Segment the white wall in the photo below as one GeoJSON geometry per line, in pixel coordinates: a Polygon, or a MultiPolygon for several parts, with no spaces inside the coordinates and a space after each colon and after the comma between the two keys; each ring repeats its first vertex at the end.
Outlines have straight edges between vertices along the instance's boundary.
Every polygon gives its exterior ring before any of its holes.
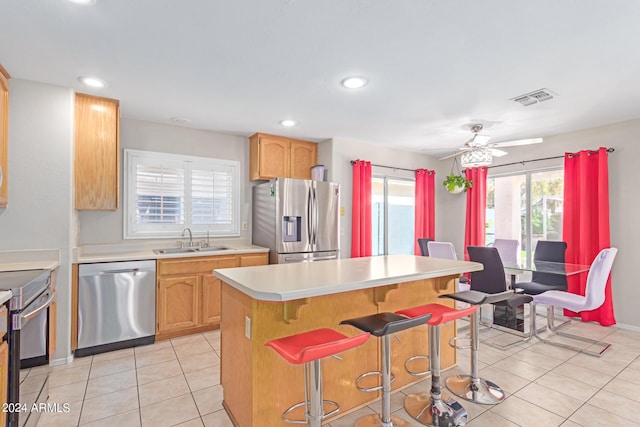
{"type": "MultiPolygon", "coordinates": [[[[344,215],[340,217],[341,225],[340,237],[341,251],[341,258],[349,258],[351,253],[351,235],[352,169],[351,160],[360,159],[370,161],[375,164],[411,169],[425,168],[430,169],[436,169],[436,187],[440,186],[440,177],[444,178],[442,170],[437,170],[442,167],[437,160],[429,156],[345,139],[336,138],[320,144],[319,151],[328,169],[328,181],[341,182],[341,205],[344,209],[344,215]],[[326,162],[327,156],[323,151],[329,148],[331,152],[330,162],[326,162]]],[[[379,169],[373,168],[374,173],[378,171],[390,176],[407,177],[415,176],[412,172],[388,169],[379,169]]],[[[436,231],[441,220],[436,209],[436,231]]],[[[438,198],[443,195],[436,191],[436,206],[440,205],[438,198]]]]}
{"type": "MultiPolygon", "coordinates": [[[[609,156],[610,219],[611,227],[611,244],[619,250],[613,269],[612,280],[614,305],[616,317],[619,324],[640,328],[640,318],[637,314],[636,302],[640,300],[640,289],[636,278],[638,274],[633,266],[635,257],[640,251],[640,230],[637,213],[640,209],[640,199],[636,194],[635,170],[640,156],[640,144],[636,141],[640,131],[640,120],[633,120],[612,125],[594,128],[578,132],[546,137],[544,143],[535,145],[508,148],[509,155],[495,160],[494,165],[546,157],[561,156],[566,152],[575,152],[584,149],[594,149],[603,146],[616,148],[609,156]]],[[[464,214],[466,207],[465,196],[444,198],[437,212],[450,212],[455,215],[455,219],[440,225],[444,228],[437,228],[440,239],[453,241],[457,248],[462,248],[464,241],[464,214]]],[[[558,159],[497,168],[489,170],[489,175],[523,171],[563,165],[563,159],[558,159]]]]}
{"type": "MultiPolygon", "coordinates": [[[[240,177],[242,194],[241,203],[241,220],[250,223],[251,189],[252,185],[248,180],[249,147],[248,138],[155,123],[126,119],[121,119],[121,149],[127,148],[168,153],[182,154],[239,161],[241,165],[240,177]]],[[[123,217],[124,185],[120,187],[120,208],[116,211],[79,211],[80,224],[79,237],[81,245],[91,244],[123,243],[123,217]]],[[[241,231],[241,239],[250,239],[250,230],[241,231]]],[[[124,184],[124,167],[121,167],[121,183],[124,184]]]]}
{"type": "Polygon", "coordinates": [[[9,201],[6,209],[0,209],[0,250],[20,250],[51,249],[60,250],[60,262],[57,287],[58,297],[57,350],[54,360],[70,355],[70,275],[71,249],[75,244],[75,215],[72,208],[72,191],[74,92],[70,89],[22,80],[11,79],[9,126],[9,201]]]}

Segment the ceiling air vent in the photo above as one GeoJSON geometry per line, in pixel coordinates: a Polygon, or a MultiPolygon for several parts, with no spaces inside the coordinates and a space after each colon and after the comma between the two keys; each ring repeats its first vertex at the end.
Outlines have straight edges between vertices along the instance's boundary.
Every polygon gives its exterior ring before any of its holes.
{"type": "Polygon", "coordinates": [[[555,94],[549,90],[544,88],[510,99],[525,106],[533,105],[534,104],[552,99],[553,99],[555,94]]]}

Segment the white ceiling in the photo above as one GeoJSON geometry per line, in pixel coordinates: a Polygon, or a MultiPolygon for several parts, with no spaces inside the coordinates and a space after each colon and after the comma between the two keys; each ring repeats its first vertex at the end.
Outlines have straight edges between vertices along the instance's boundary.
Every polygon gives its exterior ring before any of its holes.
{"type": "Polygon", "coordinates": [[[0,62],[13,77],[71,87],[79,91],[119,99],[123,117],[171,124],[170,117],[190,118],[189,127],[247,136],[258,131],[321,141],[328,138],[346,138],[437,154],[462,145],[470,136],[467,123],[481,122],[494,142],[558,134],[640,117],[640,2],[636,0],[455,0],[98,0],[94,6],[79,6],[64,0],[3,0],[0,16],[0,62]],[[553,100],[525,107],[508,99],[545,87],[558,94],[553,100]],[[365,75],[371,82],[366,88],[348,91],[339,82],[347,75],[365,75]],[[84,87],[75,79],[82,75],[95,75],[109,81],[109,88],[98,90],[84,87]],[[295,128],[285,129],[277,123],[288,117],[300,122],[295,128]]]}

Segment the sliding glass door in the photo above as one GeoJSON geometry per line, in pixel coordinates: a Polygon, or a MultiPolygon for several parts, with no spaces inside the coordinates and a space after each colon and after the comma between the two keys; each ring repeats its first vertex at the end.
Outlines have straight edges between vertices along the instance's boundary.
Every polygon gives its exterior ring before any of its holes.
{"type": "Polygon", "coordinates": [[[564,173],[562,169],[532,171],[519,174],[489,176],[487,180],[486,244],[491,246],[496,238],[515,239],[519,240],[521,249],[520,255],[521,259],[529,264],[533,256],[533,251],[538,240],[548,240],[557,241],[562,240],[563,186],[564,173]]]}
{"type": "Polygon", "coordinates": [[[377,176],[373,176],[372,184],[372,255],[399,254],[413,254],[414,248],[415,185],[415,180],[377,176]]]}

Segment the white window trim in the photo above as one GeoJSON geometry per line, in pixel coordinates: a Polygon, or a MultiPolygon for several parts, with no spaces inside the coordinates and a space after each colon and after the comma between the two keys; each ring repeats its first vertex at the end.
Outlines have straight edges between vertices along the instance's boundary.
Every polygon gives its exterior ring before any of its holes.
{"type": "Polygon", "coordinates": [[[206,236],[208,232],[211,237],[240,237],[240,203],[241,199],[240,176],[240,162],[231,160],[218,159],[129,149],[124,149],[124,156],[123,239],[162,239],[178,237],[184,228],[190,228],[194,236],[206,236]],[[190,223],[191,203],[191,180],[185,178],[185,224],[175,224],[159,226],[157,230],[138,230],[135,218],[136,194],[135,185],[136,181],[134,168],[138,158],[149,159],[161,159],[176,163],[185,164],[185,169],[190,177],[190,166],[196,164],[214,166],[231,169],[233,178],[232,189],[232,201],[233,217],[231,226],[225,229],[221,229],[213,225],[194,225],[190,223]]]}

